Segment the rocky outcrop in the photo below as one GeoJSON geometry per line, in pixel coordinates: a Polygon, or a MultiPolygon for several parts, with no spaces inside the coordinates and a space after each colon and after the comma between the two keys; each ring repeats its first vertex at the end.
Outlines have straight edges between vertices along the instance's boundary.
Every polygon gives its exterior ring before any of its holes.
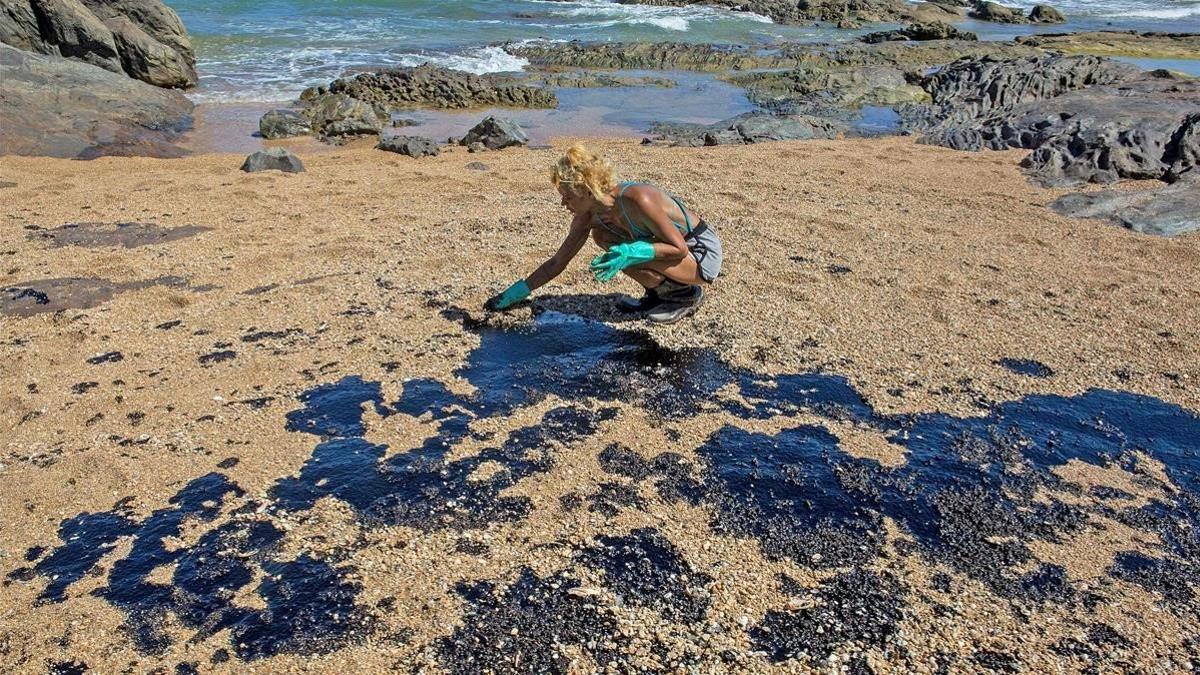
{"type": "Polygon", "coordinates": [[[675,81],[667,78],[648,76],[631,76],[611,75],[603,73],[570,72],[568,73],[553,73],[529,78],[528,82],[543,87],[566,88],[598,88],[621,87],[649,87],[672,88],[678,85],[675,81]]]}
{"type": "Polygon", "coordinates": [[[998,59],[991,57],[975,59],[959,59],[924,79],[922,86],[930,93],[934,104],[942,106],[957,114],[964,113],[975,118],[994,110],[1011,108],[1019,104],[1052,98],[1067,92],[1097,85],[1118,82],[1135,76],[1142,71],[1138,68],[1106,59],[1086,56],[1066,57],[1046,55],[1015,59],[998,59]]]}
{"type": "Polygon", "coordinates": [[[415,136],[395,136],[382,140],[375,148],[396,153],[415,158],[427,156],[437,156],[439,152],[439,145],[430,138],[415,136]]]}
{"type": "Polygon", "coordinates": [[[864,43],[871,44],[893,41],[916,41],[949,40],[977,41],[978,37],[975,33],[960,30],[946,23],[916,23],[897,30],[875,32],[863,36],[859,39],[864,43]]]}
{"type": "Polygon", "coordinates": [[[1164,71],[1146,73],[1130,66],[1091,56],[1046,56],[1032,59],[960,61],[927,78],[923,84],[933,98],[934,106],[905,112],[908,126],[925,131],[921,141],[965,150],[1022,148],[1034,150],[1021,164],[1036,181],[1048,185],[1066,185],[1084,182],[1108,183],[1127,178],[1171,179],[1191,169],[1200,159],[1200,81],[1175,77],[1164,71]]]}
{"type": "Polygon", "coordinates": [[[1020,24],[1031,23],[1064,23],[1067,19],[1061,12],[1048,5],[1037,5],[1030,10],[1028,14],[1022,13],[1022,9],[1018,7],[1009,7],[985,0],[977,3],[968,15],[972,18],[979,20],[1000,23],[1020,24]]]}
{"type": "Polygon", "coordinates": [[[188,88],[197,84],[194,55],[184,27],[174,12],[157,0],[0,0],[0,42],[22,50],[82,61],[162,87],[188,88]]]}
{"type": "Polygon", "coordinates": [[[1166,236],[1171,236],[1200,231],[1200,172],[1193,170],[1185,174],[1175,183],[1164,187],[1147,190],[1115,190],[1072,194],[1061,197],[1052,204],[1050,208],[1063,215],[1080,218],[1101,218],[1138,232],[1166,236]]]}
{"type": "Polygon", "coordinates": [[[454,109],[491,106],[500,106],[530,108],[551,108],[557,106],[557,100],[553,93],[545,89],[512,83],[508,78],[496,75],[479,76],[464,72],[426,64],[421,66],[389,69],[336,80],[327,87],[309,89],[302,95],[301,99],[311,99],[326,93],[341,94],[366,102],[391,107],[423,106],[454,109]]]}
{"type": "Polygon", "coordinates": [[[779,24],[804,24],[818,21],[847,26],[862,23],[905,23],[911,21],[951,21],[960,17],[958,8],[952,3],[940,2],[922,2],[913,4],[900,0],[618,0],[624,4],[634,4],[680,6],[703,4],[738,11],[745,11],[767,16],[779,24]]]}
{"type": "Polygon", "coordinates": [[[568,68],[586,69],[679,70],[718,72],[761,69],[780,69],[805,67],[828,68],[881,65],[894,66],[907,71],[922,71],[932,66],[945,64],[959,58],[989,55],[1001,58],[1043,54],[1042,50],[1027,46],[995,41],[933,40],[929,41],[894,41],[875,44],[852,43],[835,45],[808,43],[794,43],[778,45],[770,49],[751,49],[747,47],[680,43],[584,43],[580,42],[530,45],[505,45],[506,52],[529,60],[533,67],[549,70],[568,68]]]}
{"type": "Polygon", "coordinates": [[[192,102],[176,91],[159,88],[89,64],[30,52],[0,44],[0,154],[40,155],[85,159],[106,155],[140,155],[160,157],[175,157],[186,153],[177,143],[180,134],[191,126],[192,102]]]}
{"type": "Polygon", "coordinates": [[[388,122],[389,115],[385,108],[341,93],[332,93],[322,95],[311,101],[309,105],[303,112],[309,123],[312,133],[324,139],[333,139],[366,135],[379,134],[388,122]]]}
{"type": "Polygon", "coordinates": [[[845,128],[827,119],[802,115],[780,116],[757,114],[747,114],[710,125],[663,123],[654,125],[651,130],[654,136],[642,142],[688,147],[759,143],[773,141],[824,139],[835,138],[844,132],[845,128]]]}
{"type": "Polygon", "coordinates": [[[1067,22],[1067,17],[1060,11],[1048,5],[1039,4],[1034,6],[1030,11],[1027,17],[1030,23],[1043,24],[1058,24],[1067,22]]]}
{"type": "Polygon", "coordinates": [[[896,67],[879,65],[827,68],[811,66],[783,72],[757,73],[729,78],[733,82],[745,88],[749,99],[764,108],[784,111],[793,106],[810,106],[816,103],[837,108],[856,109],[866,105],[887,106],[928,101],[929,96],[924,89],[909,82],[904,72],[896,67]]]}
{"type": "Polygon", "coordinates": [[[307,117],[298,111],[289,109],[276,109],[267,112],[260,118],[259,127],[259,133],[263,138],[272,139],[287,138],[311,134],[312,130],[311,124],[307,117]]]}
{"type": "Polygon", "coordinates": [[[288,150],[281,148],[270,148],[265,150],[256,152],[248,156],[241,167],[243,172],[256,172],[274,170],[290,173],[304,172],[305,168],[301,160],[288,150]]]}
{"type": "Polygon", "coordinates": [[[460,140],[460,144],[469,148],[477,145],[488,150],[495,150],[528,144],[529,140],[527,136],[518,124],[511,119],[489,116],[467,132],[465,136],[460,140]]]}
{"type": "Polygon", "coordinates": [[[1070,54],[1088,54],[1104,56],[1122,56],[1169,59],[1200,59],[1200,33],[1139,32],[1135,31],[1097,31],[1072,33],[1046,33],[1016,37],[1015,43],[1070,54]]]}

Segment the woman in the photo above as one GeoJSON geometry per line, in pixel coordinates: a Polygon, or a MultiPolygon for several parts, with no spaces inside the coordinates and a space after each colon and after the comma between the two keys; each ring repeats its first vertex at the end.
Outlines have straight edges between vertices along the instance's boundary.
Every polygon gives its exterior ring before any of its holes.
{"type": "Polygon", "coordinates": [[[577,143],[557,162],[551,173],[551,183],[558,189],[563,205],[574,214],[567,236],[555,253],[531,274],[486,302],[487,309],[504,310],[527,298],[531,292],[557,277],[577,254],[589,236],[605,252],[593,259],[590,267],[596,279],[605,283],[621,272],[638,282],[645,289],[641,299],[625,298],[618,306],[626,312],[645,312],[648,320],[670,324],[694,313],[704,299],[704,288],[715,280],[721,269],[722,247],[716,231],[688,209],[678,199],[649,184],[632,182],[617,183],[610,162],[577,143]]]}

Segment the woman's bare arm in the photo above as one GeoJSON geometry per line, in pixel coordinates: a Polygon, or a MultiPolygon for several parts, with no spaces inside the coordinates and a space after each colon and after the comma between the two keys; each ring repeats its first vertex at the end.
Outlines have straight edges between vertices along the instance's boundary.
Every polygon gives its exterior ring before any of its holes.
{"type": "Polygon", "coordinates": [[[589,222],[591,217],[590,213],[583,213],[575,216],[572,221],[569,232],[557,251],[531,274],[527,277],[526,282],[531,290],[541,287],[558,276],[578,253],[586,242],[590,229],[589,222]]]}

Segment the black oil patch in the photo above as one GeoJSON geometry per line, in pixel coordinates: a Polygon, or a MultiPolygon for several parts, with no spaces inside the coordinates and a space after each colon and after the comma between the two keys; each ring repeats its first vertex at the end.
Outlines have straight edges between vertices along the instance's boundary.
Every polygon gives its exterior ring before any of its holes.
{"type": "MultiPolygon", "coordinates": [[[[308,511],[322,497],[336,498],[352,508],[362,526],[393,525],[458,532],[524,519],[533,505],[507,489],[554,466],[562,447],[589,439],[618,414],[610,401],[639,406],[668,422],[710,412],[744,420],[784,419],[782,432],[755,433],[727,424],[696,449],[696,460],[669,451],[650,459],[615,445],[599,453],[602,468],[620,477],[600,500],[568,495],[564,508],[604,503],[615,508],[641,508],[652,484],[663,501],[704,507],[717,534],[753,539],[767,557],[843,571],[815,591],[809,609],[770,612],[751,637],[772,658],[817,658],[853,641],[885,650],[908,594],[890,575],[866,570],[886,553],[882,521],[889,517],[907,532],[893,547],[979,581],[1014,603],[1093,603],[1104,600],[1073,590],[1062,567],[1035,559],[1030,541],[1065,541],[1102,514],[1159,537],[1161,548],[1121,553],[1113,562],[1112,576],[1160,592],[1174,608],[1193,608],[1200,530],[1200,420],[1195,413],[1150,397],[1098,389],[1074,397],[1028,396],[965,418],[941,414],[881,416],[840,376],[821,373],[764,376],[731,367],[709,351],[668,351],[647,338],[581,319],[546,312],[524,331],[479,328],[480,345],[456,373],[474,393],[460,396],[435,379],[407,380],[399,401],[384,401],[380,383],[352,377],[316,386],[300,396],[301,407],[286,414],[286,429],[313,435],[314,452],[295,475],[278,479],[265,503],[232,504],[241,491],[220,473],[197,478],[174,497],[169,507],[138,518],[124,505],[62,521],[59,544],[8,575],[9,583],[43,580],[42,602],[63,602],[71,586],[90,573],[107,578],[99,594],[129,617],[126,625],[139,650],[156,654],[169,640],[160,627],[171,617],[203,637],[228,629],[234,654],[244,659],[335,650],[372,630],[347,560],[280,559],[278,517],[308,511]],[[1056,493],[1086,494],[1051,471],[1071,460],[1119,468],[1152,482],[1138,464],[1145,455],[1167,467],[1163,497],[1135,510],[1117,493],[1093,492],[1094,506],[1075,506],[1053,499],[1056,493]],[[814,424],[787,426],[786,418],[801,414],[854,423],[903,449],[907,461],[896,468],[850,455],[826,428],[814,424]],[[379,417],[407,414],[429,425],[431,435],[414,447],[395,450],[366,441],[368,410],[379,417]],[[552,397],[559,403],[534,423],[493,437],[472,428],[475,419],[501,420],[552,397]],[[177,549],[167,546],[185,522],[212,523],[224,509],[233,519],[199,534],[197,545],[177,549]],[[235,593],[258,593],[269,609],[251,609],[233,600],[235,593]],[[125,541],[132,551],[103,570],[99,560],[125,541]],[[468,440],[484,449],[464,458],[452,451],[468,440]],[[151,581],[153,571],[172,566],[170,583],[151,581]]],[[[457,672],[550,670],[564,667],[562,644],[581,650],[602,667],[616,662],[613,619],[588,601],[565,572],[541,578],[527,570],[503,593],[485,582],[464,590],[470,607],[457,633],[436,648],[447,667],[457,672]]],[[[579,562],[603,571],[611,587],[632,603],[639,593],[675,620],[702,615],[706,608],[702,582],[660,533],[640,531],[607,541],[579,562]],[[625,572],[629,564],[647,579],[664,578],[653,590],[625,572]],[[685,600],[651,597],[664,590],[685,600]]]]}
{"type": "Polygon", "coordinates": [[[1002,358],[995,363],[1014,373],[1035,378],[1048,378],[1054,375],[1055,371],[1048,366],[1038,361],[1030,359],[1002,358]]]}
{"type": "Polygon", "coordinates": [[[898,630],[898,624],[904,618],[903,606],[907,591],[892,575],[857,569],[838,575],[809,592],[814,606],[791,611],[769,611],[761,622],[749,631],[754,648],[767,652],[771,661],[780,662],[790,659],[819,662],[844,647],[886,649],[898,630]]]}
{"type": "Polygon", "coordinates": [[[168,243],[190,237],[210,230],[211,228],[194,225],[187,225],[175,227],[166,227],[154,224],[130,222],[109,223],[87,222],[65,224],[56,228],[36,229],[29,232],[26,237],[32,241],[43,241],[54,247],[75,246],[94,248],[99,247],[116,247],[133,248],[146,245],[168,243]]]}
{"type": "Polygon", "coordinates": [[[683,558],[674,545],[654,528],[642,528],[622,537],[600,536],[593,545],[578,553],[579,561],[604,573],[606,586],[622,598],[625,604],[657,610],[665,618],[676,623],[691,623],[701,621],[708,611],[710,600],[707,587],[714,580],[710,575],[695,571],[683,558]]]}
{"type": "Polygon", "coordinates": [[[482,674],[567,673],[570,660],[563,647],[574,647],[589,657],[601,668],[617,661],[617,650],[609,646],[624,641],[616,632],[617,625],[613,618],[601,612],[584,594],[571,592],[581,586],[577,580],[563,572],[544,579],[526,567],[508,588],[502,591],[489,582],[460,587],[459,591],[469,603],[461,626],[438,644],[438,651],[443,667],[455,674],[482,674]]]}
{"type": "Polygon", "coordinates": [[[103,279],[78,277],[45,279],[27,282],[19,285],[0,289],[0,314],[21,317],[29,317],[40,313],[55,312],[67,309],[90,309],[110,300],[119,293],[156,286],[163,286],[175,288],[188,288],[187,280],[180,277],[165,276],[144,281],[128,282],[115,282],[103,279]]]}

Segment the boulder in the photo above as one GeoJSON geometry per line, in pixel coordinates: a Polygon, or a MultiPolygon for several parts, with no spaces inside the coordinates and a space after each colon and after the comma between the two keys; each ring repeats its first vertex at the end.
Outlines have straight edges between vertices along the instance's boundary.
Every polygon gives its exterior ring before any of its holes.
{"type": "Polygon", "coordinates": [[[381,141],[375,148],[416,158],[427,156],[435,156],[439,154],[439,145],[431,139],[425,137],[411,136],[394,136],[381,141]]]}
{"type": "Polygon", "coordinates": [[[108,27],[78,0],[32,0],[31,4],[38,21],[43,41],[54,46],[55,52],[64,57],[76,59],[118,73],[123,72],[121,61],[112,32],[108,27]]]}
{"type": "Polygon", "coordinates": [[[316,98],[305,111],[314,133],[323,138],[336,138],[354,136],[379,134],[388,122],[389,116],[383,108],[341,93],[330,93],[316,98]]]}
{"type": "Polygon", "coordinates": [[[1018,8],[1012,8],[988,1],[983,1],[977,3],[968,15],[977,20],[1001,23],[1025,23],[1027,19],[1018,8]]]}
{"type": "Polygon", "coordinates": [[[470,147],[472,144],[479,143],[489,150],[496,150],[519,145],[527,145],[529,141],[528,137],[517,123],[511,119],[489,116],[467,132],[465,136],[459,141],[461,145],[470,147]]]}
{"type": "Polygon", "coordinates": [[[122,16],[108,19],[103,23],[111,30],[119,53],[124,72],[130,76],[156,86],[171,88],[186,88],[196,84],[196,74],[193,66],[187,63],[178,52],[153,38],[128,18],[122,16]]]}
{"type": "Polygon", "coordinates": [[[1053,210],[1063,215],[1080,218],[1101,218],[1138,232],[1166,236],[1171,236],[1200,231],[1200,173],[1194,170],[1187,173],[1178,181],[1165,187],[1139,191],[1117,190],[1071,194],[1063,196],[1050,205],[1053,210]]]}
{"type": "Polygon", "coordinates": [[[678,123],[661,123],[652,125],[653,139],[647,139],[642,142],[688,147],[759,143],[773,141],[823,139],[835,138],[845,131],[845,127],[827,119],[804,115],[772,115],[757,113],[750,113],[709,125],[678,123]]]}
{"type": "Polygon", "coordinates": [[[158,86],[186,88],[196,85],[195,58],[185,29],[174,12],[157,0],[0,0],[0,42],[23,50],[75,59],[128,75],[158,86]]]}
{"type": "Polygon", "coordinates": [[[245,172],[256,172],[272,170],[276,170],[288,173],[297,173],[305,171],[304,165],[299,158],[289,151],[283,148],[270,148],[265,150],[256,152],[247,157],[240,169],[245,172]]]}
{"type": "Polygon", "coordinates": [[[182,22],[172,9],[159,0],[83,0],[84,4],[101,19],[107,19],[123,16],[129,19],[155,40],[169,47],[177,52],[190,69],[191,81],[195,85],[195,58],[190,39],[182,22]]]}
{"type": "Polygon", "coordinates": [[[1057,24],[1066,22],[1067,18],[1062,12],[1049,5],[1040,4],[1034,6],[1030,11],[1027,17],[1028,21],[1032,23],[1049,24],[1057,24]]]}
{"type": "Polygon", "coordinates": [[[178,91],[159,88],[89,64],[20,50],[0,44],[0,117],[3,127],[0,137],[0,154],[36,155],[85,159],[106,155],[139,155],[159,157],[177,157],[186,153],[176,143],[181,133],[190,128],[193,104],[178,91]]]}
{"type": "Polygon", "coordinates": [[[8,45],[22,50],[45,53],[47,46],[41,36],[37,18],[28,0],[0,0],[0,43],[8,45]]]}
{"type": "MultiPolygon", "coordinates": [[[[426,106],[438,108],[465,108],[485,106],[501,106],[535,108],[552,108],[557,106],[557,99],[550,90],[513,83],[502,76],[493,74],[482,76],[426,64],[415,67],[396,68],[334,80],[327,88],[328,92],[352,97],[362,101],[391,107],[404,106],[426,106]]],[[[320,95],[313,93],[310,98],[320,95]]]]}
{"type": "Polygon", "coordinates": [[[730,81],[745,88],[749,99],[760,106],[776,111],[810,110],[815,103],[825,107],[856,109],[866,105],[892,106],[897,104],[926,101],[930,97],[921,87],[910,83],[902,70],[888,65],[853,65],[826,67],[814,64],[788,71],[760,72],[730,77],[730,81]]]}
{"type": "Polygon", "coordinates": [[[273,139],[287,138],[311,134],[312,128],[307,117],[294,110],[286,109],[274,109],[264,114],[259,120],[259,131],[262,138],[273,139]]]}
{"type": "Polygon", "coordinates": [[[974,33],[967,31],[962,31],[947,23],[936,22],[934,23],[918,23],[912,24],[902,29],[871,33],[860,37],[861,41],[870,44],[891,41],[916,41],[951,40],[978,41],[978,36],[974,33]]]}

